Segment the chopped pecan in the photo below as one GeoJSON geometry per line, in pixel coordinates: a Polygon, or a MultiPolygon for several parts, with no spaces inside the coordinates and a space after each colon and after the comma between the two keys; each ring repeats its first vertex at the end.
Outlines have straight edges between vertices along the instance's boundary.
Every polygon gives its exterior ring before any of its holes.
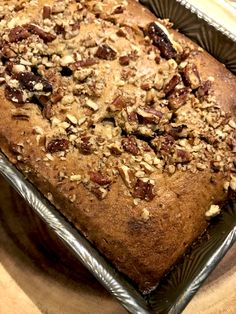
{"type": "Polygon", "coordinates": [[[75,67],[75,69],[78,68],[83,67],[81,68],[85,67],[89,67],[94,65],[98,63],[98,60],[91,58],[87,58],[89,59],[82,60],[75,63],[73,67],[75,67]]]}
{"type": "Polygon", "coordinates": [[[124,11],[124,7],[120,5],[121,6],[117,6],[112,13],[113,14],[122,14],[124,11]]]}
{"type": "Polygon", "coordinates": [[[136,139],[134,136],[128,136],[127,138],[123,138],[122,141],[122,145],[124,149],[124,150],[134,155],[138,155],[139,151],[139,150],[136,139]]]}
{"type": "Polygon", "coordinates": [[[181,149],[177,149],[174,154],[173,157],[174,162],[181,163],[186,163],[190,162],[190,153],[186,151],[181,149]]]}
{"type": "Polygon", "coordinates": [[[173,147],[175,142],[174,138],[170,135],[163,135],[155,138],[151,141],[151,145],[154,149],[156,152],[160,152],[162,154],[160,155],[168,156],[171,151],[173,147]]]}
{"type": "Polygon", "coordinates": [[[45,5],[43,8],[43,19],[50,19],[52,13],[52,9],[49,5],[45,5]]]}
{"type": "Polygon", "coordinates": [[[175,87],[180,83],[180,76],[178,75],[174,75],[171,79],[166,85],[164,89],[164,92],[166,95],[167,96],[174,91],[175,87]]]}
{"type": "Polygon", "coordinates": [[[112,183],[112,179],[107,175],[103,173],[99,172],[90,172],[90,177],[91,181],[101,186],[110,185],[112,183]]]}
{"type": "Polygon", "coordinates": [[[6,85],[5,88],[5,95],[6,99],[7,99],[15,103],[22,104],[24,103],[24,98],[23,91],[17,89],[9,86],[10,85],[6,85]]]}
{"type": "Polygon", "coordinates": [[[155,186],[154,181],[149,179],[139,178],[136,183],[134,188],[133,195],[134,198],[138,198],[143,200],[150,201],[155,197],[155,193],[154,190],[155,186]]]}
{"type": "Polygon", "coordinates": [[[118,95],[113,101],[111,105],[111,110],[114,111],[118,110],[119,111],[123,109],[125,106],[126,108],[126,102],[123,96],[122,95],[118,95]]]}
{"type": "Polygon", "coordinates": [[[99,46],[95,54],[95,57],[106,60],[115,60],[117,55],[117,54],[111,47],[106,44],[101,44],[103,45],[99,46]]]}
{"type": "Polygon", "coordinates": [[[76,31],[80,29],[81,23],[80,21],[74,21],[76,22],[71,25],[72,31],[76,31]]]}
{"type": "Polygon", "coordinates": [[[117,34],[117,36],[121,37],[126,38],[127,35],[124,30],[120,29],[119,29],[116,34],[117,34]]]}
{"type": "Polygon", "coordinates": [[[168,37],[164,31],[154,22],[153,22],[149,24],[147,28],[147,32],[149,36],[152,40],[154,45],[157,46],[160,51],[162,57],[163,57],[168,60],[168,59],[175,58],[177,54],[177,53],[168,37]]]}
{"type": "Polygon", "coordinates": [[[168,99],[170,108],[174,110],[178,109],[179,108],[183,105],[184,105],[187,100],[189,92],[189,89],[186,87],[180,89],[176,89],[169,95],[168,99]]]}
{"type": "Polygon", "coordinates": [[[12,43],[21,41],[28,38],[30,35],[30,33],[24,28],[20,26],[18,26],[14,27],[14,28],[10,30],[9,37],[9,41],[12,43]]]}
{"type": "Polygon", "coordinates": [[[204,81],[198,89],[196,94],[198,98],[201,98],[205,96],[209,95],[209,94],[211,87],[211,81],[207,80],[208,81],[204,81]]]}
{"type": "Polygon", "coordinates": [[[129,112],[127,111],[129,110],[126,110],[127,114],[128,121],[131,123],[138,123],[139,121],[137,113],[133,111],[129,112]]]}
{"type": "Polygon", "coordinates": [[[80,139],[80,142],[78,143],[78,147],[81,152],[81,153],[86,154],[91,154],[94,150],[94,149],[93,145],[91,141],[91,137],[87,135],[83,135],[80,139]]]}
{"type": "Polygon", "coordinates": [[[192,88],[192,89],[196,89],[201,85],[201,81],[199,73],[197,68],[195,64],[188,64],[183,70],[183,71],[182,75],[183,79],[185,85],[192,88]]]}
{"type": "Polygon", "coordinates": [[[33,74],[35,73],[29,72],[19,72],[17,75],[17,79],[18,79],[21,86],[26,89],[30,91],[40,92],[51,93],[53,89],[52,90],[52,85],[45,79],[40,76],[33,74]]]}
{"type": "Polygon", "coordinates": [[[134,187],[136,182],[136,179],[134,171],[127,166],[126,165],[122,165],[118,167],[119,172],[121,177],[128,188],[134,187]]]}
{"type": "Polygon", "coordinates": [[[67,139],[59,138],[55,138],[57,139],[52,139],[47,145],[46,150],[50,153],[54,153],[67,150],[69,147],[69,141],[67,139]]]}
{"type": "Polygon", "coordinates": [[[56,39],[56,35],[49,33],[45,31],[37,25],[33,24],[28,24],[24,27],[31,33],[37,35],[46,43],[48,43],[54,41],[56,39]]]}
{"type": "Polygon", "coordinates": [[[152,107],[146,107],[144,108],[138,108],[137,111],[137,115],[138,113],[140,123],[146,124],[151,123],[157,124],[159,122],[163,115],[162,112],[161,112],[157,110],[152,107]]]}
{"type": "Polygon", "coordinates": [[[119,62],[121,66],[127,66],[131,63],[130,62],[129,56],[122,56],[119,58],[119,62]]]}
{"type": "Polygon", "coordinates": [[[178,139],[182,137],[185,137],[186,133],[185,131],[187,130],[187,125],[183,124],[176,126],[170,126],[167,131],[167,133],[173,137],[173,138],[177,140],[178,139]]]}
{"type": "Polygon", "coordinates": [[[189,47],[185,47],[180,57],[180,61],[184,61],[190,56],[191,50],[189,47]]]}

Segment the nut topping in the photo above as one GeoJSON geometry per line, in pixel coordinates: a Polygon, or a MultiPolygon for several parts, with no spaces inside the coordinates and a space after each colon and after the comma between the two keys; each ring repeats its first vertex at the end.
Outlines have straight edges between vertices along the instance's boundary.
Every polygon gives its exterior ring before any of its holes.
{"type": "Polygon", "coordinates": [[[45,31],[41,28],[38,26],[34,24],[29,24],[25,25],[25,28],[31,33],[39,36],[45,43],[49,43],[55,40],[56,38],[57,37],[53,34],[49,33],[45,31]]]}
{"type": "Polygon", "coordinates": [[[6,99],[7,99],[15,103],[22,104],[24,103],[24,96],[22,91],[15,88],[11,87],[8,85],[6,85],[5,88],[5,95],[6,99]]]}
{"type": "Polygon", "coordinates": [[[26,89],[29,91],[41,92],[50,93],[52,92],[52,85],[45,79],[31,72],[21,72],[17,74],[17,78],[22,88],[26,89]]]}
{"type": "Polygon", "coordinates": [[[134,136],[129,136],[129,137],[122,139],[122,145],[125,151],[126,151],[136,156],[137,154],[138,156],[139,150],[136,140],[134,136]]]}
{"type": "Polygon", "coordinates": [[[52,140],[48,143],[46,148],[47,152],[52,153],[54,153],[62,151],[66,151],[69,147],[69,141],[65,139],[64,139],[57,138],[52,140]]]}
{"type": "Polygon", "coordinates": [[[162,57],[168,60],[176,57],[177,53],[168,37],[162,29],[154,22],[153,22],[149,24],[147,30],[149,36],[152,40],[154,45],[160,50],[161,54],[162,57]]]}
{"type": "Polygon", "coordinates": [[[95,57],[96,57],[100,59],[109,60],[115,60],[116,58],[117,53],[109,46],[106,44],[102,44],[102,45],[98,47],[96,54],[95,52],[95,57]]]}
{"type": "Polygon", "coordinates": [[[101,186],[111,185],[110,184],[112,183],[112,179],[108,176],[107,175],[100,172],[92,172],[91,171],[90,176],[91,181],[101,186]]]}
{"type": "Polygon", "coordinates": [[[136,183],[134,189],[133,193],[133,197],[136,198],[148,201],[150,201],[155,197],[154,188],[155,188],[154,181],[149,179],[144,179],[139,178],[136,183]]]}
{"type": "Polygon", "coordinates": [[[178,75],[174,75],[171,80],[167,83],[164,89],[164,92],[166,95],[167,96],[174,91],[175,87],[180,83],[180,76],[178,75]]]}
{"type": "Polygon", "coordinates": [[[193,89],[197,89],[201,84],[200,76],[197,68],[195,64],[188,64],[183,70],[183,80],[186,86],[190,87],[193,89]]]}
{"type": "Polygon", "coordinates": [[[20,26],[18,26],[10,30],[9,37],[9,41],[12,43],[18,42],[28,38],[30,35],[30,33],[24,28],[20,26]]]}

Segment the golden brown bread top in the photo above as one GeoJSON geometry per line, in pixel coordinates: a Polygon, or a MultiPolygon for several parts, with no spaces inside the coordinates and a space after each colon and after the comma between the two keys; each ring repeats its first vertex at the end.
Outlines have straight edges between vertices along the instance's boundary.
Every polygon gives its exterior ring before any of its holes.
{"type": "MultiPolygon", "coordinates": [[[[0,23],[1,42],[0,90],[2,122],[0,126],[1,148],[84,234],[119,268],[144,289],[154,286],[185,249],[205,228],[205,213],[211,205],[220,203],[225,197],[228,186],[235,187],[234,170],[235,138],[235,77],[211,57],[183,36],[171,30],[168,36],[163,33],[161,25],[152,23],[155,19],[149,12],[134,1],[79,1],[24,1],[22,7],[17,1],[17,9],[9,7],[9,2],[0,1],[0,5],[6,4],[0,23]]],[[[168,28],[170,23],[164,21],[168,28]]]]}

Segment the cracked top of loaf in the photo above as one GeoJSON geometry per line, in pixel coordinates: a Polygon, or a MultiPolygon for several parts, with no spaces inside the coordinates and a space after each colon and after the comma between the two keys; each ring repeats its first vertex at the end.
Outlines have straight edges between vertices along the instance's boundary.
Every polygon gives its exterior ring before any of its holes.
{"type": "Polygon", "coordinates": [[[3,118],[0,124],[0,147],[8,156],[51,201],[122,271],[144,290],[152,288],[195,238],[202,233],[206,225],[205,213],[213,206],[220,204],[227,196],[227,189],[236,189],[235,167],[236,139],[235,107],[236,81],[234,76],[199,47],[172,29],[172,24],[167,20],[159,20],[134,0],[96,1],[57,0],[8,1],[0,0],[0,111],[3,118]]]}

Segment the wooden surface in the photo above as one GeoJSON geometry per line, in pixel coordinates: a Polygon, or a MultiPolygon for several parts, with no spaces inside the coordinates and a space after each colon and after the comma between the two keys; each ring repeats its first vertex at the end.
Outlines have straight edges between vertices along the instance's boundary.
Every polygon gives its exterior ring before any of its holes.
{"type": "MultiPolygon", "coordinates": [[[[122,307],[103,289],[84,267],[76,262],[68,251],[63,250],[63,256],[56,251],[61,251],[61,246],[49,231],[45,232],[41,222],[37,221],[36,228],[30,213],[25,204],[0,177],[0,314],[38,314],[42,313],[53,314],[93,314],[119,314],[126,313],[122,307]],[[26,210],[26,214],[22,215],[26,210]],[[48,245],[44,245],[47,241],[48,245]]],[[[236,244],[225,257],[200,290],[185,310],[183,314],[205,314],[236,313],[236,244]]],[[[206,7],[213,18],[223,20],[235,31],[236,19],[226,9],[221,7],[222,0],[190,0],[205,11],[206,7]]]]}

